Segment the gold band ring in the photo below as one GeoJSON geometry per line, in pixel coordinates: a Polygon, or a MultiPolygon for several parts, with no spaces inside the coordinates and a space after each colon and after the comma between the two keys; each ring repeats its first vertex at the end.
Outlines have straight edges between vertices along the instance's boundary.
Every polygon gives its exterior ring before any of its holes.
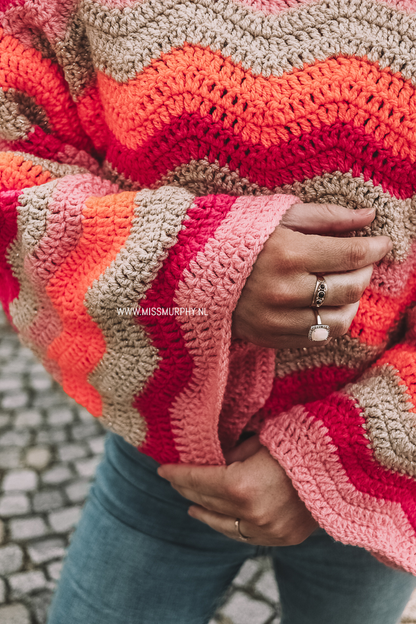
{"type": "Polygon", "coordinates": [[[238,534],[238,538],[243,541],[247,542],[250,538],[248,536],[244,536],[241,532],[240,527],[240,520],[241,519],[237,518],[234,523],[235,528],[238,534]]]}
{"type": "Polygon", "coordinates": [[[323,305],[328,290],[328,286],[323,275],[316,275],[316,281],[315,288],[313,293],[311,307],[318,308],[323,305]]]}

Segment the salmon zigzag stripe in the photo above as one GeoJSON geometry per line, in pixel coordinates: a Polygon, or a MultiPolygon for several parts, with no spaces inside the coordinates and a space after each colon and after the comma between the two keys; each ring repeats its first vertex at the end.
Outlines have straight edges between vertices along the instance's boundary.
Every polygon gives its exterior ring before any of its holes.
{"type": "Polygon", "coordinates": [[[339,393],[333,393],[329,399],[304,406],[298,405],[288,412],[282,413],[278,419],[271,418],[263,425],[260,440],[288,473],[297,491],[321,526],[331,534],[336,540],[366,548],[383,561],[398,565],[412,574],[416,574],[416,539],[415,528],[403,504],[403,499],[407,496],[414,497],[409,477],[404,477],[408,490],[399,489],[396,477],[375,462],[363,429],[364,420],[349,398],[339,393]],[[383,481],[383,476],[390,480],[391,486],[383,481]]]}

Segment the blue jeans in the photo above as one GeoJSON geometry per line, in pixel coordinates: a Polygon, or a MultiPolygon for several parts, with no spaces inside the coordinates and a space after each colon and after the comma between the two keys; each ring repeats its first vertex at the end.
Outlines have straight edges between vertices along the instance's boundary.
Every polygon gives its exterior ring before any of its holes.
{"type": "Polygon", "coordinates": [[[364,550],[336,542],[320,529],[300,545],[266,549],[231,540],[187,515],[189,503],[156,474],[157,463],[139,452],[114,434],[109,434],[106,443],[106,454],[97,471],[97,476],[78,527],[71,542],[59,585],[52,605],[48,624],[206,624],[212,616],[221,597],[246,559],[267,552],[272,556],[280,593],[283,613],[282,624],[396,624],[416,584],[415,577],[384,566],[364,550]]]}

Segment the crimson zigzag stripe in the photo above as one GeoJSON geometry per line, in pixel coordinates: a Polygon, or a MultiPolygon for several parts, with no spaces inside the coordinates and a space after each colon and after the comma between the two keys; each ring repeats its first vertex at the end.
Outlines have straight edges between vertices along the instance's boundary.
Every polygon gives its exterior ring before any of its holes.
{"type": "Polygon", "coordinates": [[[376,498],[400,503],[412,527],[416,532],[416,481],[408,476],[386,469],[377,462],[374,457],[374,451],[368,447],[368,439],[364,436],[365,430],[363,426],[366,422],[362,415],[362,411],[357,409],[350,397],[341,393],[334,393],[327,399],[306,404],[305,408],[317,421],[321,421],[327,428],[332,441],[336,445],[339,458],[351,482],[358,491],[368,494],[376,498]]]}
{"type": "Polygon", "coordinates": [[[339,390],[348,383],[354,381],[359,374],[355,369],[332,365],[328,365],[295,372],[282,378],[275,378],[273,384],[271,393],[260,413],[260,419],[263,420],[273,415],[290,409],[296,404],[302,404],[324,398],[333,392],[339,390]]]}
{"type": "Polygon", "coordinates": [[[0,295],[2,304],[6,314],[10,319],[9,310],[9,305],[19,294],[20,289],[19,282],[13,274],[6,255],[8,247],[17,236],[17,209],[18,201],[21,191],[5,191],[0,194],[0,295]]]}
{"type": "Polygon", "coordinates": [[[211,162],[219,161],[220,166],[228,165],[231,170],[239,170],[240,177],[246,177],[252,182],[271,189],[339,170],[344,173],[352,170],[354,176],[363,175],[365,180],[371,179],[375,185],[380,184],[385,192],[402,199],[411,198],[416,192],[416,170],[410,161],[394,155],[392,150],[366,132],[364,128],[341,122],[315,129],[299,138],[295,137],[285,144],[268,148],[241,140],[241,136],[213,121],[211,114],[203,117],[198,114],[185,114],[163,128],[136,150],[128,149],[113,136],[111,140],[107,154],[107,160],[117,171],[144,187],[153,187],[164,176],[178,166],[196,160],[207,158],[211,162]]]}
{"type": "MultiPolygon", "coordinates": [[[[147,421],[147,434],[146,441],[140,450],[162,463],[179,461],[179,454],[175,447],[171,430],[169,410],[175,398],[185,389],[191,378],[193,370],[193,362],[188,352],[182,328],[174,316],[140,316],[140,323],[145,326],[155,347],[162,358],[157,369],[141,395],[135,398],[133,405],[147,421]]],[[[171,308],[175,307],[174,295],[184,271],[189,265],[191,261],[204,246],[231,209],[237,198],[222,195],[198,198],[187,213],[186,228],[179,233],[176,245],[172,248],[159,273],[141,306],[144,309],[155,307],[171,308]]]]}
{"type": "Polygon", "coordinates": [[[99,174],[99,166],[96,160],[85,151],[63,142],[54,136],[46,133],[37,125],[30,134],[28,140],[23,140],[11,142],[0,142],[0,150],[6,147],[7,151],[12,151],[28,153],[44,159],[51,160],[59,163],[75,165],[83,167],[87,169],[94,174],[99,174]]]}

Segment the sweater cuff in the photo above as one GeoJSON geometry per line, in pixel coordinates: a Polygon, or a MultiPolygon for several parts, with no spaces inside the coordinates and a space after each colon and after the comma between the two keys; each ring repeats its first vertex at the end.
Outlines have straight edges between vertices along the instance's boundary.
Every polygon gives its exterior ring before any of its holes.
{"type": "Polygon", "coordinates": [[[335,392],[324,400],[304,405],[298,405],[265,421],[261,426],[260,441],[285,470],[306,506],[322,528],[335,539],[340,542],[365,548],[383,563],[416,574],[416,532],[407,509],[411,492],[392,474],[377,464],[365,433],[363,413],[354,399],[342,392],[335,392]]]}
{"type": "MultiPolygon", "coordinates": [[[[180,311],[175,320],[179,325],[182,344],[181,362],[188,363],[180,379],[176,381],[172,372],[165,379],[173,394],[168,410],[169,421],[150,431],[142,450],[161,461],[175,461],[204,464],[224,464],[220,438],[227,439],[238,437],[240,430],[250,418],[265,402],[270,392],[274,374],[274,351],[231,340],[232,315],[245,283],[264,244],[279,223],[283,215],[292,204],[299,202],[298,197],[287,195],[272,196],[231,198],[226,196],[209,196],[195,200],[194,208],[189,211],[185,226],[186,248],[197,246],[198,241],[202,241],[201,223],[205,229],[216,213],[222,215],[183,269],[176,269],[181,274],[175,289],[174,302],[180,311]],[[158,432],[169,425],[178,455],[167,455],[167,441],[158,440],[158,432]],[[189,314],[189,310],[203,310],[203,314],[189,314]]],[[[180,235],[170,257],[175,263],[185,242],[180,235]]],[[[142,402],[140,408],[142,415],[153,407],[142,402]]],[[[152,419],[149,412],[148,423],[160,417],[153,412],[152,419]]],[[[154,385],[152,391],[152,397],[159,389],[154,385]]],[[[169,264],[165,270],[170,273],[169,264]]]]}

